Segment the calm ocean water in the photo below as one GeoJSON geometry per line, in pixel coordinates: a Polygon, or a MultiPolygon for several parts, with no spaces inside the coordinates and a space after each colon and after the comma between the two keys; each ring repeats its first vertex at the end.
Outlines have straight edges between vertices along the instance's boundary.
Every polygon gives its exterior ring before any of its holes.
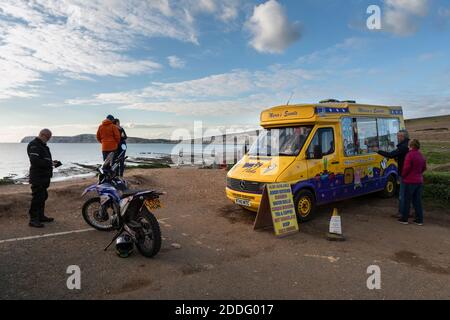
{"type": "MultiPolygon", "coordinates": [[[[102,163],[102,157],[99,144],[49,144],[53,158],[59,160],[63,163],[62,167],[55,170],[55,179],[64,178],[86,174],[91,171],[77,165],[96,165],[102,163]]],[[[0,143],[0,179],[4,177],[22,178],[27,175],[29,167],[29,162],[26,151],[27,144],[13,143],[0,143]]],[[[129,144],[127,154],[131,159],[136,158],[156,158],[162,155],[178,155],[182,148],[185,160],[189,159],[191,145],[157,144],[129,144]]],[[[195,145],[194,154],[201,154],[202,150],[202,145],[195,145]]],[[[234,146],[228,144],[227,149],[227,153],[233,154],[234,146]]],[[[217,153],[220,153],[223,147],[219,145],[215,146],[217,153]]],[[[205,154],[211,155],[211,151],[209,150],[205,154]]],[[[240,151],[242,146],[237,146],[240,151]]],[[[238,153],[241,157],[241,152],[238,153]]]]}

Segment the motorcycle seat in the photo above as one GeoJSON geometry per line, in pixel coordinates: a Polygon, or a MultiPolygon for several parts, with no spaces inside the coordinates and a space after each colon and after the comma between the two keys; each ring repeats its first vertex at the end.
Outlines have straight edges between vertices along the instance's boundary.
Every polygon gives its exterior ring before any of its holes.
{"type": "Polygon", "coordinates": [[[122,193],[122,198],[124,198],[132,196],[141,192],[146,192],[146,190],[127,190],[122,193]]]}

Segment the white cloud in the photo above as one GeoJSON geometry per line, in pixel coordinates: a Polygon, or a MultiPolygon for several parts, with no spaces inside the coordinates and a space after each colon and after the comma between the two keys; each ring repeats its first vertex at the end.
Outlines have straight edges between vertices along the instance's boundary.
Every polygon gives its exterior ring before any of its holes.
{"type": "Polygon", "coordinates": [[[89,1],[67,0],[2,0],[0,10],[0,99],[15,97],[28,97],[37,95],[38,91],[33,83],[42,80],[45,74],[56,74],[63,77],[85,81],[92,81],[94,76],[114,76],[122,77],[135,74],[150,73],[160,69],[161,65],[150,58],[138,59],[133,58],[128,54],[140,37],[165,37],[185,42],[198,43],[198,32],[196,28],[196,16],[200,14],[208,14],[221,21],[235,19],[239,1],[235,0],[226,3],[216,0],[188,1],[176,0],[156,0],[148,1],[134,0],[126,1],[112,0],[108,1],[96,0],[89,1]]]}
{"type": "Polygon", "coordinates": [[[397,35],[406,36],[413,34],[418,30],[420,22],[420,18],[426,16],[428,12],[429,0],[385,0],[384,19],[384,29],[397,35]]]}
{"type": "Polygon", "coordinates": [[[421,16],[426,15],[428,8],[428,0],[386,0],[386,4],[390,7],[395,9],[402,10],[408,13],[421,16]]]}
{"type": "Polygon", "coordinates": [[[35,71],[25,67],[21,64],[13,61],[8,61],[0,57],[0,99],[7,99],[12,97],[16,97],[27,98],[35,96],[36,94],[32,88],[30,88],[30,83],[36,82],[40,80],[40,74],[35,71]],[[28,84],[27,88],[24,87],[28,84]]]}
{"type": "Polygon", "coordinates": [[[422,62],[426,62],[434,60],[441,57],[445,56],[442,51],[438,51],[434,52],[427,52],[419,55],[418,59],[422,62]]]}
{"type": "Polygon", "coordinates": [[[199,6],[199,8],[204,10],[208,12],[215,12],[217,9],[217,5],[215,1],[213,0],[198,0],[199,6]]]}
{"type": "MultiPolygon", "coordinates": [[[[316,102],[324,98],[355,99],[360,102],[386,104],[403,104],[407,110],[418,104],[404,100],[400,101],[398,93],[402,86],[392,86],[403,69],[401,65],[394,69],[369,66],[354,66],[353,61],[361,57],[376,44],[365,38],[349,38],[330,47],[301,57],[295,63],[284,65],[275,65],[259,70],[251,70],[239,69],[220,74],[216,74],[201,78],[177,82],[153,82],[148,86],[138,90],[102,93],[89,97],[64,101],[66,105],[104,106],[129,110],[142,110],[195,116],[197,119],[230,115],[238,115],[236,122],[250,116],[256,119],[259,111],[264,108],[285,103],[293,92],[292,102],[316,102]]],[[[424,95],[444,97],[435,103],[433,108],[422,99],[423,106],[417,113],[424,115],[448,112],[450,105],[444,96],[448,96],[447,89],[443,84],[448,83],[448,71],[443,71],[445,78],[433,80],[415,70],[411,70],[411,76],[421,76],[429,87],[419,86],[408,97],[414,99],[424,95]]],[[[416,57],[422,61],[442,57],[440,52],[426,52],[416,57]]]]}
{"type": "Polygon", "coordinates": [[[353,37],[352,38],[348,38],[341,42],[325,49],[312,52],[312,53],[299,57],[297,61],[302,65],[319,63],[323,65],[324,64],[330,64],[335,66],[349,61],[351,58],[351,54],[363,48],[367,45],[368,40],[363,38],[353,37]]]}
{"type": "Polygon", "coordinates": [[[287,15],[283,6],[275,0],[269,0],[267,2],[255,7],[252,17],[247,21],[246,26],[252,36],[250,44],[254,49],[260,52],[271,53],[281,53],[285,50],[292,44],[300,38],[300,29],[298,24],[289,22],[287,15]]]}
{"type": "Polygon", "coordinates": [[[223,115],[241,114],[245,114],[250,112],[259,110],[264,102],[266,102],[268,97],[265,100],[244,98],[246,99],[239,99],[221,100],[213,102],[211,101],[184,101],[177,103],[170,101],[137,103],[125,106],[120,109],[140,110],[151,111],[166,112],[169,110],[173,113],[179,115],[190,115],[194,116],[209,115],[217,115],[218,112],[223,115]]]}
{"type": "Polygon", "coordinates": [[[449,115],[450,109],[450,95],[443,95],[439,96],[430,94],[417,93],[415,94],[405,94],[393,96],[391,102],[404,107],[405,114],[405,118],[409,119],[414,118],[426,117],[442,115],[449,115]]]}
{"type": "Polygon", "coordinates": [[[225,22],[227,22],[235,20],[238,16],[239,12],[238,11],[238,5],[236,4],[237,5],[232,5],[224,7],[222,12],[220,16],[220,19],[225,22]]]}
{"type": "Polygon", "coordinates": [[[440,8],[438,11],[439,16],[445,18],[450,18],[450,8],[440,8]]]}
{"type": "Polygon", "coordinates": [[[68,105],[116,105],[124,109],[130,109],[155,111],[202,116],[202,115],[233,114],[243,114],[256,111],[265,106],[284,103],[288,99],[290,91],[297,88],[307,81],[316,79],[321,75],[317,72],[309,71],[293,67],[272,66],[264,70],[251,72],[247,70],[234,70],[230,72],[187,81],[168,83],[154,82],[149,86],[139,90],[98,94],[92,98],[82,99],[72,99],[64,102],[68,105]]]}
{"type": "MultiPolygon", "coordinates": [[[[218,19],[224,22],[231,22],[237,18],[239,14],[239,8],[241,5],[242,0],[229,0],[225,1],[221,0],[184,0],[184,2],[187,2],[193,13],[207,13],[212,14],[218,19]]],[[[183,1],[181,0],[180,3],[183,1]]]]}
{"type": "Polygon", "coordinates": [[[181,69],[185,67],[186,66],[186,62],[182,59],[176,56],[170,56],[168,57],[167,57],[169,64],[172,68],[177,69],[181,69]]]}

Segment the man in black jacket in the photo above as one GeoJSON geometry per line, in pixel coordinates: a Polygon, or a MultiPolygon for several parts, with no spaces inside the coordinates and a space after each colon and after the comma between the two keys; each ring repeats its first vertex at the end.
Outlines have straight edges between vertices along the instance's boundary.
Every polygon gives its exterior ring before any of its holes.
{"type": "Polygon", "coordinates": [[[378,150],[378,154],[387,158],[396,160],[398,164],[398,171],[400,183],[399,198],[399,212],[402,212],[402,209],[404,197],[404,192],[405,188],[401,177],[403,169],[404,163],[405,158],[409,151],[409,133],[405,130],[400,130],[397,135],[399,144],[398,142],[397,149],[391,152],[379,151],[378,150]]]}
{"type": "Polygon", "coordinates": [[[32,199],[29,212],[30,218],[29,226],[32,227],[41,228],[45,226],[41,222],[51,222],[55,220],[45,216],[45,203],[48,197],[48,193],[47,190],[50,184],[51,177],[53,176],[53,167],[58,164],[58,161],[53,161],[52,156],[46,143],[51,139],[52,135],[51,131],[47,129],[43,129],[36,138],[29,143],[27,149],[28,156],[30,160],[30,165],[29,180],[32,192],[32,199]]]}

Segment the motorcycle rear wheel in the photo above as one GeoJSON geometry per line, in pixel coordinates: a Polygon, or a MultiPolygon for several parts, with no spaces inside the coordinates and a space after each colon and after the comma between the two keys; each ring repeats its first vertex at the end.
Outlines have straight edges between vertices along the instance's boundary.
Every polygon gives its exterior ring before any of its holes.
{"type": "Polygon", "coordinates": [[[142,227],[141,231],[144,237],[137,240],[136,245],[139,252],[144,256],[148,258],[154,257],[160,250],[162,241],[160,227],[158,222],[155,216],[149,211],[144,207],[136,216],[135,221],[140,224],[142,227]]]}

